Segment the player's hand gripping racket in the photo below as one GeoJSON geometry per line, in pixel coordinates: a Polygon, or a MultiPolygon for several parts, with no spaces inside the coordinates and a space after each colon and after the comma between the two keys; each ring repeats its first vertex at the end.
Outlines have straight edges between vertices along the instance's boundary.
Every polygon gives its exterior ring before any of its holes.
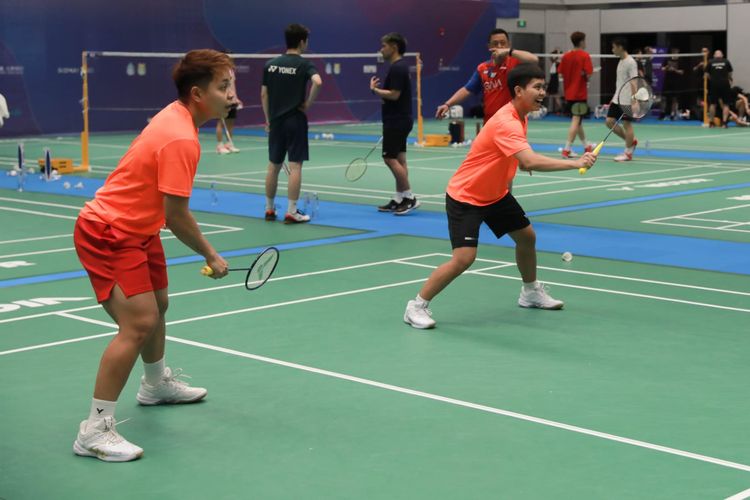
{"type": "MultiPolygon", "coordinates": [[[[230,268],[229,271],[247,271],[245,282],[246,290],[254,290],[259,288],[266,283],[273,273],[277,266],[279,259],[279,250],[274,247],[268,247],[259,254],[248,268],[230,268]]],[[[205,266],[201,269],[201,273],[205,276],[211,276],[214,272],[209,266],[205,266]]]]}
{"type": "Polygon", "coordinates": [[[354,182],[360,179],[365,173],[367,169],[367,159],[381,143],[384,138],[381,136],[377,142],[365,156],[353,159],[348,165],[345,171],[345,179],[351,182],[354,182]]]}
{"type": "MultiPolygon", "coordinates": [[[[624,83],[618,91],[618,97],[617,101],[622,111],[620,116],[603,140],[596,147],[592,153],[597,157],[605,142],[622,120],[626,116],[633,119],[640,119],[647,115],[651,108],[654,102],[654,95],[652,90],[644,78],[640,77],[634,77],[624,83]]],[[[581,167],[578,172],[582,175],[586,173],[589,168],[581,167]]]]}

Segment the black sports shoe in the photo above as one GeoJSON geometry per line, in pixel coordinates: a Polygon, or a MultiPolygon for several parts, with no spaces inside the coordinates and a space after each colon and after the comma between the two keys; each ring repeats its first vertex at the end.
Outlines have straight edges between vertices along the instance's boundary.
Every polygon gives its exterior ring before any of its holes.
{"type": "Polygon", "coordinates": [[[399,207],[399,203],[392,199],[386,204],[378,207],[377,208],[379,212],[394,212],[399,207]]]}
{"type": "Polygon", "coordinates": [[[406,215],[420,206],[420,204],[416,197],[412,198],[404,198],[395,210],[393,215],[406,215]]]}

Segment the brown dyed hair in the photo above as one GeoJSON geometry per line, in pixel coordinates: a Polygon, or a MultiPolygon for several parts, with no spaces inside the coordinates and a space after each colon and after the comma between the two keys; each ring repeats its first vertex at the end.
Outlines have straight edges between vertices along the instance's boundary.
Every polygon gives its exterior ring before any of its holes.
{"type": "Polygon", "coordinates": [[[574,46],[574,47],[578,47],[581,42],[581,41],[585,40],[586,36],[585,33],[578,31],[572,33],[570,37],[571,41],[574,46]]]}
{"type": "Polygon", "coordinates": [[[231,70],[234,69],[234,64],[230,57],[226,54],[212,49],[198,49],[186,53],[180,61],[174,66],[172,75],[178,92],[179,99],[184,102],[188,100],[192,87],[197,86],[205,89],[219,71],[227,69],[231,70]]]}

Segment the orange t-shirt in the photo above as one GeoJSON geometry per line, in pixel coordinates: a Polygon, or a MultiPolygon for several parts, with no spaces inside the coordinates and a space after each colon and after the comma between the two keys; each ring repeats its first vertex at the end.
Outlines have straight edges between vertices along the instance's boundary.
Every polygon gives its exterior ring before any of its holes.
{"type": "Polygon", "coordinates": [[[497,202],[507,194],[509,185],[516,173],[518,161],[513,155],[530,147],[527,141],[527,117],[522,121],[512,102],[504,106],[490,118],[474,141],[466,158],[450,180],[447,189],[447,194],[455,200],[477,206],[485,206],[497,202]]]}
{"type": "Polygon", "coordinates": [[[108,177],[104,184],[96,193],[94,199],[86,203],[80,214],[82,218],[106,223],[125,232],[148,236],[158,234],[165,221],[164,194],[186,197],[190,197],[200,155],[200,146],[197,129],[188,108],[179,101],[175,101],[160,111],[130,146],[116,168],[108,177]]]}

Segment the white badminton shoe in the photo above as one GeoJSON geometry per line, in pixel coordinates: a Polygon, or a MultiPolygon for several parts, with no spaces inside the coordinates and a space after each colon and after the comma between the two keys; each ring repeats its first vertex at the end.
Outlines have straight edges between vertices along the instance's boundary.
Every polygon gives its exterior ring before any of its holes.
{"type": "Polygon", "coordinates": [[[73,445],[73,450],[76,455],[94,457],[107,462],[125,462],[140,458],[143,454],[143,449],[126,440],[115,429],[116,423],[114,417],[106,417],[93,421],[85,420],[81,422],[78,435],[73,445]]]}
{"type": "Polygon", "coordinates": [[[178,404],[193,403],[202,400],[207,394],[206,388],[191,387],[184,381],[178,378],[180,376],[190,378],[186,375],[183,375],[181,369],[176,369],[174,373],[167,367],[159,383],[155,385],[151,385],[146,382],[145,375],[141,379],[141,384],[136,397],[137,401],[142,405],[178,404]]]}
{"type": "Polygon", "coordinates": [[[436,321],[431,317],[432,313],[427,307],[428,306],[418,304],[416,300],[409,300],[404,315],[404,322],[417,329],[429,329],[435,327],[436,321]]]}
{"type": "Polygon", "coordinates": [[[558,310],[563,308],[564,302],[553,298],[548,294],[547,287],[541,283],[538,282],[534,289],[527,291],[522,285],[520,297],[518,301],[519,306],[527,308],[535,308],[551,310],[558,310]]]}

